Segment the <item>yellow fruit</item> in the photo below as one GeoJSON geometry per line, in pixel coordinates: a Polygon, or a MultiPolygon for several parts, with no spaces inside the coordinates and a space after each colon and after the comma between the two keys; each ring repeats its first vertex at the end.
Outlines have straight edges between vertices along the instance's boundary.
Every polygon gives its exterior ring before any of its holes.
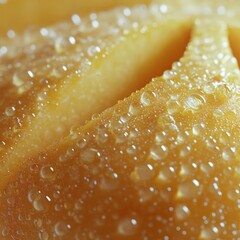
{"type": "MultiPolygon", "coordinates": [[[[144,8],[137,19],[131,18],[133,29],[126,35],[126,27],[116,36],[107,38],[106,46],[112,46],[110,50],[106,47],[106,58],[99,53],[97,58],[91,58],[92,67],[86,70],[81,66],[80,70],[85,72],[86,79],[99,71],[103,74],[102,81],[96,87],[96,74],[94,84],[87,80],[84,89],[79,84],[74,75],[70,77],[61,76],[62,85],[56,85],[57,92],[52,91],[48,99],[43,101],[43,108],[39,109],[35,119],[20,131],[20,137],[7,138],[17,144],[3,148],[4,155],[2,159],[1,186],[0,223],[3,239],[155,239],[240,239],[240,212],[239,208],[240,190],[240,172],[239,163],[240,153],[239,138],[240,134],[239,121],[240,112],[239,69],[235,55],[239,60],[238,38],[238,25],[230,23],[229,16],[234,14],[221,5],[217,10],[220,17],[213,13],[215,8],[193,8],[191,12],[185,12],[185,21],[174,12],[163,17],[156,11],[163,10],[157,5],[152,5],[148,8],[144,8]],[[172,69],[164,71],[162,77],[156,77],[147,85],[143,87],[151,75],[159,74],[157,66],[162,61],[168,65],[178,57],[181,59],[172,64],[172,69]],[[84,112],[87,120],[89,107],[94,112],[99,112],[112,105],[118,98],[129,96],[83,124],[83,117],[78,114],[84,112]],[[116,77],[122,73],[121,80],[125,83],[117,85],[119,80],[114,82],[112,69],[117,66],[116,77]],[[63,140],[47,148],[50,143],[63,136],[71,126],[70,134],[63,140]],[[186,51],[182,54],[188,39],[190,25],[191,35],[186,51]],[[106,99],[104,104],[100,103],[106,94],[113,93],[111,97],[106,99]],[[173,45],[167,43],[178,38],[179,44],[173,45]],[[55,128],[60,128],[64,122],[61,133],[55,132],[55,128]],[[137,81],[140,72],[142,76],[140,85],[137,81]],[[211,16],[201,16],[207,11],[211,16]],[[122,95],[117,96],[122,86],[122,95]],[[75,94],[76,90],[81,91],[81,95],[75,94]],[[156,49],[160,49],[158,54],[154,55],[156,49]],[[142,89],[130,95],[137,88],[142,89]],[[68,118],[59,121],[64,115],[68,118]],[[134,85],[131,89],[129,81],[134,85]],[[83,103],[87,101],[88,108],[83,103]],[[44,134],[45,130],[50,134],[44,134]]],[[[67,64],[76,51],[74,46],[67,51],[55,53],[57,57],[70,56],[65,59],[67,64]]],[[[12,62],[27,59],[28,55],[22,57],[20,53],[14,55],[11,59],[5,58],[3,68],[12,62]]],[[[122,10],[118,10],[103,16],[107,24],[114,23],[113,18],[122,10]]],[[[37,106],[31,97],[41,92],[41,87],[38,87],[23,100],[37,106]]],[[[91,36],[95,39],[103,31],[86,33],[86,40],[91,36]]],[[[30,116],[32,108],[23,108],[25,116],[30,116]]],[[[31,44],[15,49],[31,50],[31,44]]],[[[46,46],[46,40],[40,40],[40,46],[46,46]]],[[[141,8],[129,10],[138,14],[141,8]]],[[[10,101],[5,93],[3,101],[10,101]]],[[[65,34],[64,27],[61,34],[65,34]]]]}
{"type": "Polygon", "coordinates": [[[11,30],[18,32],[16,33],[23,32],[27,27],[36,26],[45,26],[70,18],[74,14],[78,13],[82,16],[85,16],[92,12],[98,12],[103,10],[107,10],[117,6],[133,6],[134,4],[149,3],[152,1],[150,0],[130,0],[132,1],[124,0],[106,0],[102,1],[96,0],[81,1],[69,0],[61,0],[61,4],[56,0],[47,1],[49,0],[0,0],[0,14],[2,21],[0,21],[0,36],[8,35],[12,33],[11,30]]]}
{"type": "MultiPolygon", "coordinates": [[[[92,114],[100,112],[146,84],[149,79],[162,73],[165,68],[170,67],[172,62],[182,55],[189,37],[189,31],[190,24],[186,21],[179,19],[159,21],[145,10],[146,19],[140,20],[136,9],[125,26],[119,26],[114,13],[100,15],[97,22],[99,26],[90,28],[89,24],[94,24],[87,20],[79,26],[71,23],[56,26],[49,29],[44,29],[44,36],[39,36],[43,31],[32,33],[19,40],[23,41],[26,46],[9,47],[9,53],[3,56],[3,75],[5,83],[1,90],[3,97],[1,106],[3,114],[0,119],[1,123],[2,140],[1,155],[1,188],[22,164],[28,161],[29,157],[38,154],[52,143],[68,133],[75,124],[82,124],[90,118],[92,114]],[[134,21],[138,21],[138,25],[134,26],[134,21]],[[38,47],[30,49],[33,45],[38,47]],[[10,70],[7,63],[11,64],[10,70]]],[[[118,11],[118,15],[124,16],[122,11],[118,11]]]]}

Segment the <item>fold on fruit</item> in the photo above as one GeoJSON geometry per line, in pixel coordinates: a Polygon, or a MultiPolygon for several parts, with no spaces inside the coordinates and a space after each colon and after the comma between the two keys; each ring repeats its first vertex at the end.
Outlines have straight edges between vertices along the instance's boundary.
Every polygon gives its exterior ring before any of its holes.
{"type": "Polygon", "coordinates": [[[219,20],[197,19],[194,26],[191,40],[184,55],[179,62],[174,63],[170,71],[165,71],[162,77],[156,78],[144,88],[105,111],[96,118],[85,125],[74,130],[58,150],[47,151],[27,162],[15,179],[9,181],[4,191],[1,206],[1,229],[5,236],[13,236],[20,239],[24,236],[45,238],[84,239],[197,239],[205,240],[216,239],[236,239],[240,237],[239,184],[240,179],[239,158],[239,100],[239,70],[229,45],[227,24],[219,20]]]}
{"type": "Polygon", "coordinates": [[[0,151],[1,157],[0,161],[1,183],[2,187],[21,165],[50,145],[56,142],[69,132],[75,124],[82,124],[90,118],[92,114],[100,112],[146,84],[149,79],[160,74],[182,55],[188,40],[190,31],[190,20],[163,18],[160,12],[155,13],[144,8],[138,7],[130,10],[120,9],[108,13],[90,15],[91,20],[80,21],[76,15],[72,22],[59,24],[55,26],[25,33],[23,37],[19,37],[6,47],[7,51],[1,58],[1,70],[0,77],[1,81],[0,92],[1,96],[0,107],[2,114],[0,118],[0,151]]]}

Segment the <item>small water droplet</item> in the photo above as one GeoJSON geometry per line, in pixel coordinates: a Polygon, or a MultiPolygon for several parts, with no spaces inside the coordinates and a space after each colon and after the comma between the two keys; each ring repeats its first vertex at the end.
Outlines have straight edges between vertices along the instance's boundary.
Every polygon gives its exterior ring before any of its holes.
{"type": "Polygon", "coordinates": [[[200,233],[199,239],[204,240],[208,240],[217,239],[218,233],[218,228],[216,227],[209,228],[211,227],[207,228],[203,228],[200,233]]]}
{"type": "Polygon", "coordinates": [[[54,231],[56,235],[60,237],[64,236],[68,233],[71,228],[72,227],[68,224],[62,221],[61,221],[57,223],[56,223],[54,227],[54,231]]]}
{"type": "Polygon", "coordinates": [[[15,85],[17,87],[21,86],[24,82],[24,80],[20,77],[18,73],[14,73],[12,80],[13,85],[15,85]]]}
{"type": "Polygon", "coordinates": [[[168,148],[164,145],[156,145],[152,147],[150,151],[150,158],[154,160],[162,160],[167,157],[168,153],[168,148]]]}
{"type": "Polygon", "coordinates": [[[235,158],[235,149],[233,148],[227,147],[223,150],[222,154],[222,158],[227,161],[234,160],[235,158]]]}
{"type": "Polygon", "coordinates": [[[190,214],[190,210],[189,209],[186,205],[180,204],[176,206],[175,211],[175,215],[178,220],[184,220],[188,218],[190,214]]]}
{"type": "Polygon", "coordinates": [[[134,170],[131,174],[131,178],[132,180],[137,182],[138,181],[147,181],[151,179],[152,177],[153,179],[154,173],[154,167],[153,169],[152,165],[148,164],[141,164],[137,166],[136,166],[134,170]]]}
{"type": "Polygon", "coordinates": [[[194,180],[181,183],[182,184],[179,184],[176,196],[177,199],[189,199],[194,198],[201,194],[201,191],[200,184],[195,178],[194,180]]]}
{"type": "Polygon", "coordinates": [[[81,160],[85,163],[92,163],[96,160],[97,154],[97,150],[92,148],[89,148],[85,150],[80,154],[81,156],[81,160]]]}
{"type": "Polygon", "coordinates": [[[141,103],[144,107],[152,105],[152,104],[156,97],[156,93],[151,91],[146,91],[144,92],[143,92],[140,98],[140,101],[141,103]]]}
{"type": "Polygon", "coordinates": [[[206,103],[206,101],[204,97],[202,95],[198,94],[194,94],[185,99],[185,109],[187,110],[191,110],[195,111],[199,110],[201,106],[205,103],[206,103]]]}
{"type": "Polygon", "coordinates": [[[172,78],[173,76],[172,72],[168,70],[166,70],[165,72],[164,70],[163,77],[166,81],[167,80],[172,78]]]}
{"type": "Polygon", "coordinates": [[[129,236],[134,235],[137,231],[137,226],[138,228],[137,224],[138,224],[136,220],[137,219],[126,218],[121,220],[120,221],[118,225],[118,233],[121,235],[125,236],[129,236]]]}
{"type": "Polygon", "coordinates": [[[69,41],[64,38],[60,37],[58,38],[56,38],[55,41],[54,45],[55,49],[56,52],[58,53],[62,53],[66,51],[69,47],[70,45],[69,41]]]}
{"type": "Polygon", "coordinates": [[[39,239],[42,240],[48,240],[49,238],[49,234],[44,230],[40,230],[39,233],[39,239]]]}
{"type": "Polygon", "coordinates": [[[49,165],[45,166],[43,166],[40,171],[40,175],[43,179],[54,180],[56,176],[56,175],[55,171],[53,167],[49,165]]]}
{"type": "Polygon", "coordinates": [[[34,209],[38,211],[39,212],[46,212],[49,208],[49,200],[51,199],[49,199],[45,196],[41,194],[39,195],[34,199],[33,204],[34,209]]]}
{"type": "Polygon", "coordinates": [[[171,100],[167,102],[167,110],[169,114],[173,114],[177,113],[181,110],[181,106],[179,102],[174,100],[171,100]]]}
{"type": "Polygon", "coordinates": [[[168,183],[172,181],[176,176],[175,169],[172,167],[163,167],[160,171],[157,177],[157,181],[159,181],[161,183],[168,183]]]}
{"type": "Polygon", "coordinates": [[[5,110],[5,115],[9,117],[10,117],[14,116],[16,111],[15,107],[11,106],[12,107],[6,107],[5,110]]]}
{"type": "Polygon", "coordinates": [[[192,133],[196,136],[201,136],[203,134],[205,126],[204,124],[195,124],[192,128],[192,133]]]}

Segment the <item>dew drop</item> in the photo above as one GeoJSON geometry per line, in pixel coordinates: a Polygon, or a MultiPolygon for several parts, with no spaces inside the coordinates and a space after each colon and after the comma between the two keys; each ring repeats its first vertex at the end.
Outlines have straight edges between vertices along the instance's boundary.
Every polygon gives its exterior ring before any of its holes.
{"type": "Polygon", "coordinates": [[[172,78],[172,72],[168,70],[166,70],[165,72],[164,70],[163,77],[166,81],[167,80],[172,78]]]}
{"type": "Polygon", "coordinates": [[[158,175],[157,180],[158,181],[162,183],[168,183],[172,181],[176,176],[175,169],[172,167],[165,167],[161,169],[158,175]]]}
{"type": "Polygon", "coordinates": [[[235,158],[235,149],[233,148],[227,147],[223,150],[222,154],[222,158],[227,161],[234,160],[235,158]]]}
{"type": "Polygon", "coordinates": [[[17,87],[21,86],[24,82],[24,80],[18,75],[20,74],[14,73],[12,80],[13,85],[15,85],[17,87]]]}
{"type": "Polygon", "coordinates": [[[179,184],[176,196],[177,199],[189,199],[197,197],[200,193],[201,195],[200,183],[198,181],[194,179],[194,180],[181,183],[182,184],[179,184]]]}
{"type": "Polygon", "coordinates": [[[190,214],[190,210],[189,209],[186,205],[180,204],[176,206],[175,211],[175,215],[178,220],[184,220],[188,218],[190,214]]]}
{"type": "Polygon", "coordinates": [[[85,150],[80,154],[81,156],[81,160],[85,163],[93,163],[96,159],[96,153],[97,153],[96,149],[90,148],[85,150]]]}
{"type": "Polygon", "coordinates": [[[49,165],[45,166],[43,166],[40,171],[40,176],[44,179],[52,180],[55,179],[56,175],[55,171],[53,167],[49,165]]]}
{"type": "Polygon", "coordinates": [[[61,221],[57,223],[56,223],[54,227],[54,231],[57,236],[61,237],[66,235],[69,231],[71,227],[70,225],[62,221],[61,221]]]}
{"type": "Polygon", "coordinates": [[[185,109],[187,110],[191,110],[195,111],[199,110],[199,109],[206,101],[204,97],[202,95],[198,94],[194,94],[190,96],[185,100],[185,109]]]}
{"type": "Polygon", "coordinates": [[[155,142],[158,144],[165,142],[167,138],[166,134],[167,133],[163,131],[158,133],[157,133],[155,137],[155,142]]]}
{"type": "Polygon", "coordinates": [[[164,145],[156,145],[152,147],[150,151],[150,158],[154,160],[162,160],[167,157],[168,153],[168,148],[164,145]]]}
{"type": "Polygon", "coordinates": [[[114,190],[118,188],[118,183],[116,179],[106,178],[108,177],[103,177],[102,179],[101,177],[100,183],[99,185],[100,189],[108,191],[114,190]]]}
{"type": "Polygon", "coordinates": [[[49,234],[44,230],[40,230],[39,235],[39,239],[42,240],[48,240],[49,238],[49,234]]]}
{"type": "Polygon", "coordinates": [[[204,228],[202,229],[200,234],[199,239],[204,240],[208,240],[217,239],[218,234],[218,230],[219,231],[217,227],[211,227],[213,228],[207,227],[209,228],[204,228]]]}
{"type": "Polygon", "coordinates": [[[126,218],[121,220],[120,221],[118,225],[118,233],[121,235],[125,236],[129,236],[134,235],[137,231],[137,224],[138,224],[136,220],[137,219],[126,218]]]}
{"type": "Polygon", "coordinates": [[[192,128],[192,133],[196,136],[201,136],[203,134],[205,126],[204,124],[195,124],[192,128]]]}
{"type": "Polygon", "coordinates": [[[149,106],[151,105],[156,97],[156,93],[155,93],[151,91],[146,91],[142,93],[140,100],[141,103],[144,107],[149,106]]]}
{"type": "Polygon", "coordinates": [[[41,194],[33,201],[33,206],[36,211],[40,212],[47,211],[49,208],[49,199],[41,194]]]}
{"type": "Polygon", "coordinates": [[[171,100],[167,102],[167,110],[169,114],[173,114],[178,113],[181,109],[180,103],[179,102],[174,100],[171,100]]]}
{"type": "Polygon", "coordinates": [[[13,107],[6,107],[5,110],[5,115],[9,117],[11,117],[15,115],[15,111],[16,111],[15,107],[11,106],[13,107]]]}
{"type": "Polygon", "coordinates": [[[131,179],[134,181],[147,181],[151,179],[152,177],[153,179],[154,173],[154,167],[153,169],[152,165],[148,164],[141,164],[137,166],[136,166],[134,170],[131,174],[131,179]]]}
{"type": "Polygon", "coordinates": [[[66,51],[70,44],[67,40],[61,37],[60,37],[56,39],[55,38],[54,48],[55,46],[55,51],[58,53],[64,53],[62,52],[66,51]]]}

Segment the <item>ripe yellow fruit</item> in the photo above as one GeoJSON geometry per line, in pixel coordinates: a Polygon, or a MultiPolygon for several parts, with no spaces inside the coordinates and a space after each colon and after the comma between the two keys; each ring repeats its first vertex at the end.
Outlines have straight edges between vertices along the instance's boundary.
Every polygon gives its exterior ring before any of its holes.
{"type": "MultiPolygon", "coordinates": [[[[25,139],[23,134],[30,125],[20,131],[20,140],[10,148],[3,148],[2,169],[0,220],[3,240],[13,238],[22,239],[198,239],[204,240],[219,239],[240,239],[240,218],[239,201],[240,197],[239,138],[240,93],[239,88],[240,73],[237,61],[233,54],[239,59],[238,38],[238,26],[230,24],[226,13],[226,20],[214,15],[206,17],[189,17],[189,12],[184,20],[177,17],[175,13],[159,18],[160,5],[152,5],[148,8],[127,9],[131,14],[125,17],[130,20],[132,12],[142,10],[139,19],[132,21],[133,29],[126,35],[122,32],[113,39],[120,42],[114,45],[105,57],[92,58],[92,69],[79,68],[88,77],[98,69],[104,76],[100,84],[103,90],[88,81],[82,90],[75,79],[62,77],[64,85],[51,93],[48,104],[42,106],[45,119],[36,115],[37,122],[25,139]],[[103,109],[108,106],[99,103],[106,93],[115,92],[106,103],[113,104],[119,97],[114,98],[122,85],[112,81],[112,69],[118,67],[117,73],[122,74],[124,83],[122,92],[128,95],[133,89],[142,88],[83,124],[77,106],[82,104],[87,98],[86,92],[92,94],[88,106],[95,100],[90,109],[97,105],[103,109]],[[158,58],[156,64],[152,64],[154,49],[160,49],[160,56],[165,56],[164,63],[173,61],[168,57],[171,52],[173,60],[181,54],[188,39],[191,25],[191,37],[186,50],[180,60],[172,64],[172,69],[165,71],[161,77],[157,77],[144,87],[137,82],[139,71],[143,75],[142,67],[147,66],[149,73],[141,79],[151,76],[162,57],[158,58]],[[68,119],[64,123],[64,130],[78,122],[65,139],[46,150],[46,144],[63,135],[64,131],[59,134],[51,132],[55,126],[62,126],[58,119],[65,115],[68,119]],[[167,42],[178,37],[179,43],[166,53],[167,42]],[[81,100],[73,93],[76,89],[81,91],[81,100]],[[51,133],[45,137],[41,125],[51,133]],[[66,105],[57,104],[67,98],[66,105]],[[145,58],[145,63],[139,58],[139,53],[145,58]],[[129,81],[134,85],[130,92],[129,81]],[[39,136],[43,137],[45,143],[41,143],[39,136]],[[74,109],[77,114],[72,114],[70,109],[74,109]],[[131,75],[131,68],[136,72],[131,75]]],[[[77,48],[73,47],[68,56],[73,55],[77,48]]],[[[116,10],[112,16],[116,16],[121,10],[116,10]]],[[[80,111],[87,114],[87,107],[80,111]]],[[[36,88],[34,94],[41,92],[36,88]]],[[[13,62],[16,56],[8,60],[13,62]]],[[[108,17],[106,23],[111,22],[108,17]]]]}
{"type": "Polygon", "coordinates": [[[3,36],[7,34],[11,34],[11,29],[19,33],[23,32],[27,27],[36,26],[44,26],[68,19],[74,14],[77,13],[82,16],[86,16],[90,13],[97,12],[110,9],[117,6],[133,6],[134,4],[149,3],[152,1],[150,0],[130,0],[132,1],[124,0],[106,0],[102,1],[96,0],[81,1],[69,0],[61,0],[61,4],[56,0],[50,0],[52,1],[44,0],[0,0],[0,14],[2,21],[0,21],[0,36],[3,36]]]}
{"type": "MultiPolygon", "coordinates": [[[[98,28],[88,26],[93,22],[86,21],[79,26],[72,23],[65,24],[30,34],[25,41],[26,46],[9,47],[9,52],[12,51],[13,56],[3,56],[3,75],[6,86],[2,90],[3,94],[2,105],[3,116],[1,118],[2,145],[1,152],[2,160],[0,189],[4,185],[20,166],[26,162],[30,157],[40,153],[44,149],[68,133],[75,124],[81,125],[93,115],[102,111],[146,84],[152,77],[161,75],[165,68],[170,68],[172,62],[180,57],[183,53],[189,37],[190,25],[187,21],[179,19],[160,21],[148,14],[145,20],[140,20],[137,13],[133,13],[126,26],[119,26],[113,13],[98,16],[98,28]],[[29,49],[33,44],[37,46],[34,50],[29,49]],[[135,21],[138,21],[138,26],[133,26],[135,21]],[[8,68],[8,63],[11,63],[11,69],[8,68]],[[64,30],[68,29],[67,36],[64,30]]],[[[124,18],[124,14],[119,12],[124,18]]]]}

